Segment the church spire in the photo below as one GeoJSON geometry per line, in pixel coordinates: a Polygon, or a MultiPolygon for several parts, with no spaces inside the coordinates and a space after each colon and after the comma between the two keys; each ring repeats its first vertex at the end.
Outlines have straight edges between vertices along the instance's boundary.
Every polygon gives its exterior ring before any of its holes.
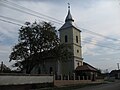
{"type": "Polygon", "coordinates": [[[74,22],[73,24],[74,20],[75,19],[73,19],[71,14],[70,11],[70,4],[68,2],[68,13],[65,19],[65,23],[64,24],[60,29],[60,30],[70,27],[74,27],[74,22]]]}
{"type": "Polygon", "coordinates": [[[67,16],[65,20],[65,22],[74,22],[74,21],[70,12],[70,4],[68,2],[68,12],[67,16]]]}

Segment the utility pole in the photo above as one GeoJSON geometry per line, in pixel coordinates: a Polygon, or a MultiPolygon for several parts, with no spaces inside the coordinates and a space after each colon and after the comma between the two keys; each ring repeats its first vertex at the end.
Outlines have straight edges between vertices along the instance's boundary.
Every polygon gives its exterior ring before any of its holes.
{"type": "Polygon", "coordinates": [[[3,69],[3,60],[1,63],[1,70],[0,70],[2,73],[3,69]]]}
{"type": "Polygon", "coordinates": [[[117,63],[118,71],[119,69],[119,63],[117,63]]]}

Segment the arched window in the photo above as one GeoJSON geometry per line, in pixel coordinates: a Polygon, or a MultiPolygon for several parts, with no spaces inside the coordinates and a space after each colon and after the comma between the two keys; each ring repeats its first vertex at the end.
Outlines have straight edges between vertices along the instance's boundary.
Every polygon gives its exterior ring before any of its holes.
{"type": "Polygon", "coordinates": [[[76,36],[76,43],[78,43],[78,36],[76,36]]]}
{"type": "Polygon", "coordinates": [[[68,42],[68,38],[66,34],[65,37],[65,42],[68,42]]]}

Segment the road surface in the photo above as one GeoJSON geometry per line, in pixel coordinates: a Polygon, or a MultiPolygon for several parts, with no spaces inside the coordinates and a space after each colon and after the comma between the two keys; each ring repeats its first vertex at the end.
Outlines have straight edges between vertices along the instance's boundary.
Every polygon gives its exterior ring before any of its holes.
{"type": "Polygon", "coordinates": [[[78,89],[74,89],[77,90],[120,90],[120,81],[115,81],[117,82],[113,82],[111,83],[105,84],[94,86],[90,86],[78,89]]]}

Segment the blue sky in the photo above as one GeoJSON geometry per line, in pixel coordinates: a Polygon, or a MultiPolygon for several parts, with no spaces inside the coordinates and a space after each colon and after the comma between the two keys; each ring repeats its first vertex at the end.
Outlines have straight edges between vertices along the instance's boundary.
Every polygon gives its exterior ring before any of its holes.
{"type": "MultiPolygon", "coordinates": [[[[87,43],[83,42],[82,43],[82,48],[84,61],[89,63],[97,68],[104,70],[108,69],[109,71],[113,69],[117,69],[117,63],[120,63],[120,1],[118,0],[9,0],[7,1],[13,2],[38,12],[45,15],[52,17],[64,22],[64,20],[67,14],[67,3],[69,2],[71,5],[71,13],[75,21],[75,26],[82,30],[82,39],[83,41],[87,41],[87,43]],[[104,38],[97,35],[94,35],[80,28],[84,28],[93,32],[96,32],[105,36],[117,39],[118,40],[113,40],[104,38]],[[105,48],[105,47],[109,47],[110,48],[105,48]],[[101,46],[96,46],[99,45],[101,46]]],[[[4,63],[10,67],[13,63],[14,62],[9,63],[9,57],[12,47],[17,43],[18,35],[18,31],[20,27],[21,26],[14,25],[4,22],[0,21],[0,61],[4,61],[4,63]]],[[[23,25],[25,21],[35,22],[33,21],[48,21],[50,20],[36,17],[28,14],[22,13],[18,11],[13,10],[4,6],[3,3],[7,4],[8,3],[4,1],[6,0],[0,0],[0,15],[13,18],[19,20],[23,25]]],[[[54,26],[58,29],[62,26],[62,24],[58,24],[54,22],[52,22],[54,26]]],[[[2,18],[0,17],[0,19],[4,19],[2,18]]],[[[43,16],[38,15],[41,17],[43,16]]],[[[8,5],[10,5],[9,2],[8,5]]]]}

